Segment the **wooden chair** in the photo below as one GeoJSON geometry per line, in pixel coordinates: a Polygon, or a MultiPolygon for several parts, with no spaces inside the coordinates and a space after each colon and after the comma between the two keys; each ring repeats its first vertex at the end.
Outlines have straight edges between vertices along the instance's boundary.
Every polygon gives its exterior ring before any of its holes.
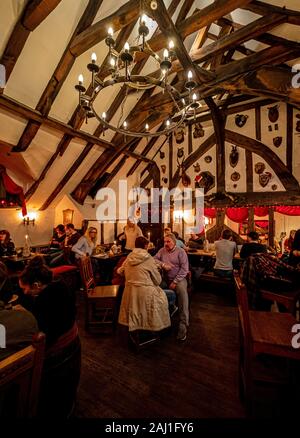
{"type": "Polygon", "coordinates": [[[239,317],[240,339],[239,374],[240,395],[245,397],[247,415],[252,415],[253,405],[254,387],[255,383],[286,383],[287,379],[282,379],[282,376],[276,376],[259,372],[258,366],[259,356],[263,354],[288,359],[300,360],[300,350],[292,348],[292,340],[293,334],[291,330],[293,325],[297,323],[296,319],[289,313],[254,311],[249,310],[247,291],[237,274],[235,274],[235,279],[239,317]]]}
{"type": "Polygon", "coordinates": [[[83,284],[85,300],[85,327],[87,331],[92,327],[97,327],[110,324],[114,327],[117,318],[116,311],[117,297],[119,289],[119,285],[105,285],[97,286],[94,278],[91,261],[90,257],[87,256],[80,259],[79,263],[81,279],[83,284]]]}
{"type": "Polygon", "coordinates": [[[31,418],[36,416],[39,399],[40,384],[44,359],[45,337],[44,333],[39,333],[34,339],[32,345],[29,346],[9,356],[0,362],[0,401],[3,396],[2,403],[2,407],[0,404],[0,418],[31,418]]]}

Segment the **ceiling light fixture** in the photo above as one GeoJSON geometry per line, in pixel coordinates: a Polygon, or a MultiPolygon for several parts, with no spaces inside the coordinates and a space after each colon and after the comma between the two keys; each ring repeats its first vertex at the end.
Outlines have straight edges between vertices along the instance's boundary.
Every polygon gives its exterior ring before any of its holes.
{"type": "MultiPolygon", "coordinates": [[[[120,53],[115,50],[115,41],[113,37],[113,28],[109,28],[105,42],[108,47],[108,60],[110,73],[108,79],[102,81],[98,75],[100,68],[96,62],[98,57],[93,52],[91,56],[91,62],[86,66],[91,74],[91,85],[88,92],[83,84],[84,80],[82,73],[78,76],[78,83],[75,87],[79,94],[79,105],[84,109],[86,117],[86,121],[91,117],[96,117],[99,122],[103,125],[103,131],[110,129],[125,136],[142,137],[156,137],[161,135],[170,133],[184,123],[184,121],[192,116],[195,118],[197,108],[201,106],[197,96],[193,91],[197,85],[193,78],[193,74],[191,70],[187,72],[187,80],[185,84],[185,89],[182,93],[169,83],[168,76],[172,66],[172,62],[175,58],[174,45],[173,40],[169,41],[168,49],[164,49],[162,59],[157,54],[153,52],[146,40],[149,30],[146,24],[148,18],[143,14],[140,19],[138,30],[138,39],[141,40],[141,45],[137,48],[130,48],[129,43],[126,42],[123,49],[120,53]],[[124,117],[124,107],[126,99],[132,88],[138,91],[144,91],[152,87],[157,87],[168,94],[173,103],[173,113],[169,115],[160,129],[156,131],[150,130],[151,122],[151,118],[146,118],[145,122],[139,130],[130,126],[131,122],[124,117]],[[97,97],[103,90],[118,84],[126,87],[125,94],[121,107],[121,114],[115,124],[108,120],[107,113],[103,112],[99,115],[94,106],[94,103],[97,97]],[[133,63],[134,55],[137,50],[145,52],[159,63],[160,70],[156,73],[158,77],[147,75],[137,75],[131,74],[131,64],[133,63]]],[[[152,121],[152,127],[155,128],[152,121]]]]}

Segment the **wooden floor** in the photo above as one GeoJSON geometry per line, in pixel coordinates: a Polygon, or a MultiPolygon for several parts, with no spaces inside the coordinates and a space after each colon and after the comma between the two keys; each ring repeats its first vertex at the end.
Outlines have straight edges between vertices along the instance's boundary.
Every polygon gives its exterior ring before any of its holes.
{"type": "Polygon", "coordinates": [[[221,291],[217,294],[200,292],[194,293],[191,308],[191,318],[187,341],[181,343],[176,340],[176,326],[158,343],[149,346],[138,353],[129,348],[127,343],[119,332],[115,334],[104,334],[89,335],[81,328],[82,352],[82,372],[76,408],[74,413],[76,417],[101,418],[155,418],[159,417],[180,418],[213,418],[244,417],[244,411],[239,401],[237,388],[238,346],[237,314],[232,297],[221,297],[221,291]]]}

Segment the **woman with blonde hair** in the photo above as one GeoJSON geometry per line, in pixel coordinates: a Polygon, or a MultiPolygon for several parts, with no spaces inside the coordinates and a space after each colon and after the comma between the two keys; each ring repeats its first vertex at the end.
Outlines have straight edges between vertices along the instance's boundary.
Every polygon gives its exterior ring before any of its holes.
{"type": "Polygon", "coordinates": [[[92,255],[93,252],[96,246],[97,240],[97,229],[94,227],[89,227],[85,233],[77,242],[72,248],[72,251],[75,252],[75,257],[77,260],[88,255],[88,256],[92,255]]]}

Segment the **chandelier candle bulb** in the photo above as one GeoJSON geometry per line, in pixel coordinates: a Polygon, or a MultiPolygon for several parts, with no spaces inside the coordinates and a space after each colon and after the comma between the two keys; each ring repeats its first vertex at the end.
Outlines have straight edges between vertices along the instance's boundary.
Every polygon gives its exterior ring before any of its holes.
{"type": "Polygon", "coordinates": [[[113,31],[112,27],[109,27],[108,30],[108,35],[112,37],[113,35],[113,31]]]}
{"type": "Polygon", "coordinates": [[[129,47],[130,49],[129,44],[127,41],[124,46],[124,50],[126,53],[129,52],[129,47]]]}
{"type": "Polygon", "coordinates": [[[170,40],[169,43],[169,48],[170,50],[174,49],[174,44],[173,40],[170,40]]]}
{"type": "Polygon", "coordinates": [[[81,86],[83,83],[84,79],[82,74],[81,73],[78,77],[78,82],[81,86]]]}
{"type": "Polygon", "coordinates": [[[149,126],[148,123],[146,123],[145,128],[146,132],[147,131],[149,130],[149,126]]]}
{"type": "Polygon", "coordinates": [[[97,60],[97,56],[95,52],[93,52],[91,56],[91,59],[94,64],[97,60]]]}

